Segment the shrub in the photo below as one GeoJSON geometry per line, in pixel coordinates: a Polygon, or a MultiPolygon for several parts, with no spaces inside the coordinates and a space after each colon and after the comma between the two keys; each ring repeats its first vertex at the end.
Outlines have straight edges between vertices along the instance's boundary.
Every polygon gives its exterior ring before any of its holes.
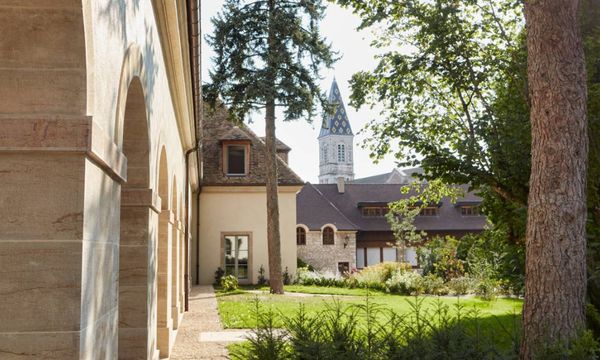
{"type": "Polygon", "coordinates": [[[385,291],[386,287],[385,283],[396,273],[403,273],[408,271],[412,271],[412,267],[409,263],[388,262],[385,262],[366,267],[360,271],[349,276],[349,278],[353,278],[352,282],[356,283],[356,287],[376,289],[385,291]]]}
{"type": "Polygon", "coordinates": [[[214,277],[215,281],[214,284],[216,285],[220,285],[222,277],[224,276],[225,272],[220,266],[215,272],[215,276],[214,277]]]}
{"type": "Polygon", "coordinates": [[[267,280],[265,276],[265,270],[263,265],[261,265],[258,272],[258,285],[265,285],[267,282],[267,280]]]}
{"type": "Polygon", "coordinates": [[[285,270],[282,275],[283,277],[283,281],[284,285],[290,285],[291,283],[291,277],[288,270],[288,267],[286,266],[285,270]]]}
{"type": "Polygon", "coordinates": [[[221,286],[223,290],[227,292],[237,290],[239,285],[238,283],[238,279],[233,275],[226,275],[221,278],[220,283],[221,286]]]}
{"type": "Polygon", "coordinates": [[[473,290],[474,285],[474,281],[470,277],[465,276],[461,277],[454,278],[447,282],[446,286],[451,293],[455,295],[463,295],[467,294],[473,290]]]}
{"type": "Polygon", "coordinates": [[[444,285],[444,282],[442,278],[434,274],[428,274],[428,275],[417,278],[414,283],[415,293],[418,294],[423,294],[442,295],[447,294],[447,290],[444,285]]]}
{"type": "Polygon", "coordinates": [[[476,286],[475,291],[476,295],[480,297],[484,300],[491,301],[496,299],[500,291],[500,282],[497,280],[489,278],[485,278],[479,280],[476,286]]]}
{"type": "MultiPolygon", "coordinates": [[[[358,359],[382,360],[387,359],[412,359],[483,360],[517,359],[518,339],[516,328],[507,327],[505,336],[515,343],[503,349],[497,344],[499,335],[497,331],[487,329],[481,326],[477,311],[466,311],[458,305],[454,311],[450,311],[450,307],[440,302],[436,303],[433,309],[427,310],[424,305],[424,299],[418,298],[411,302],[411,309],[409,313],[399,314],[386,310],[366,297],[364,304],[345,306],[341,301],[334,301],[326,310],[316,313],[308,313],[302,305],[296,313],[290,316],[284,316],[284,330],[276,329],[273,310],[264,310],[259,306],[255,306],[258,326],[249,337],[249,346],[232,348],[231,355],[233,359],[358,359]],[[362,318],[365,323],[362,327],[358,320],[362,318]]],[[[585,350],[584,345],[593,343],[585,338],[578,347],[585,350]]]]}
{"type": "Polygon", "coordinates": [[[423,276],[414,271],[407,271],[405,272],[397,272],[392,275],[392,277],[385,282],[386,287],[386,291],[393,293],[398,293],[408,295],[415,293],[416,288],[415,287],[416,282],[423,276]]]}
{"type": "Polygon", "coordinates": [[[310,271],[314,271],[314,270],[313,266],[310,265],[300,258],[297,258],[297,269],[302,268],[306,268],[310,271]]]}

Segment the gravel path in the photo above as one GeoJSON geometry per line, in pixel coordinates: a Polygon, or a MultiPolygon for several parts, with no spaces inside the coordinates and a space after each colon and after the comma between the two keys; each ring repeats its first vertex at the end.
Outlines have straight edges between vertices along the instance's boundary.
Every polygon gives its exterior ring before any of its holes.
{"type": "Polygon", "coordinates": [[[227,337],[213,335],[224,332],[219,319],[215,295],[212,286],[198,286],[191,289],[189,301],[189,311],[185,313],[183,321],[178,330],[177,338],[170,359],[178,360],[209,359],[220,360],[229,358],[226,346],[230,341],[227,337]],[[208,337],[202,334],[214,334],[208,337]]]}

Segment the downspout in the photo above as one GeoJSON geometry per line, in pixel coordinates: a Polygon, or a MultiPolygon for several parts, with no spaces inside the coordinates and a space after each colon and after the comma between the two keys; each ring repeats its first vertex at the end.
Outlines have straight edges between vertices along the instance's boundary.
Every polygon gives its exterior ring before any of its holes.
{"type": "MultiPolygon", "coordinates": [[[[200,32],[200,19],[199,15],[200,7],[200,0],[187,0],[188,34],[192,81],[192,89],[194,112],[194,125],[196,142],[195,147],[186,151],[185,156],[186,178],[185,196],[186,214],[185,233],[186,239],[184,248],[184,252],[186,264],[185,268],[184,281],[185,285],[184,290],[184,307],[185,311],[189,311],[190,273],[190,258],[189,253],[190,249],[190,221],[189,216],[194,213],[189,208],[189,158],[192,153],[196,152],[199,166],[200,168],[199,155],[200,136],[199,129],[199,123],[201,119],[201,89],[200,85],[201,81],[200,76],[200,44],[199,40],[200,32]]],[[[200,169],[198,169],[198,184],[200,184],[200,169]]]]}

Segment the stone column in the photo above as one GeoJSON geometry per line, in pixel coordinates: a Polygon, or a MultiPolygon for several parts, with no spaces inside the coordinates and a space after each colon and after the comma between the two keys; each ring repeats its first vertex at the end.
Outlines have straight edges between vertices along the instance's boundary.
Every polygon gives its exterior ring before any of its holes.
{"type": "Polygon", "coordinates": [[[157,339],[161,357],[168,357],[174,338],[171,333],[173,327],[173,323],[171,315],[172,299],[171,293],[172,283],[172,239],[174,219],[174,213],[169,209],[164,209],[159,216],[158,249],[158,259],[157,282],[158,286],[157,303],[157,339]]]}

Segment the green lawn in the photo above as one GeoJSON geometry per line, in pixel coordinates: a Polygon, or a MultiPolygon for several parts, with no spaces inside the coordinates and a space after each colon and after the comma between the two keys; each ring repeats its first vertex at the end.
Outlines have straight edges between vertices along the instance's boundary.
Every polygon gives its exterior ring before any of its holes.
{"type": "MultiPolygon", "coordinates": [[[[278,296],[262,293],[258,294],[248,292],[248,288],[231,293],[217,292],[220,317],[225,328],[252,328],[256,326],[256,302],[257,298],[263,311],[271,310],[275,313],[277,326],[282,326],[284,317],[294,316],[302,303],[309,314],[315,314],[333,305],[335,301],[339,301],[343,306],[365,305],[367,290],[361,289],[350,289],[294,285],[285,287],[287,293],[324,294],[334,294],[330,296],[314,295],[299,296],[292,294],[278,296]]],[[[423,308],[433,311],[438,302],[449,306],[451,311],[455,311],[457,303],[463,307],[462,314],[466,315],[470,311],[477,310],[479,324],[483,327],[494,330],[513,329],[519,320],[522,306],[522,300],[516,299],[500,298],[493,301],[486,301],[473,297],[444,297],[422,296],[423,302],[423,308]]],[[[415,296],[402,296],[370,291],[368,300],[384,309],[389,309],[398,314],[409,314],[412,309],[411,305],[415,300],[415,296]]],[[[385,321],[386,316],[381,314],[381,321],[385,321]]],[[[258,288],[265,291],[269,288],[258,288]]]]}

